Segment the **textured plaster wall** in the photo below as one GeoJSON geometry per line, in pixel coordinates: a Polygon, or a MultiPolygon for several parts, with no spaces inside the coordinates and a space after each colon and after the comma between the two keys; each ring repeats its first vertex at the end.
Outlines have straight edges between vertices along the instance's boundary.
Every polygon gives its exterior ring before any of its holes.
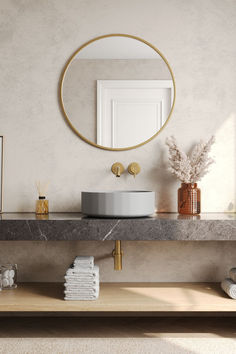
{"type": "Polygon", "coordinates": [[[78,254],[89,255],[94,254],[96,263],[100,268],[100,277],[101,281],[113,282],[126,281],[156,282],[195,281],[203,282],[210,281],[220,281],[228,274],[228,270],[235,265],[236,242],[201,242],[165,241],[155,242],[141,241],[135,242],[129,241],[122,243],[124,254],[122,271],[114,271],[111,255],[114,245],[113,241],[101,242],[97,241],[93,242],[85,241],[77,242],[72,241],[30,242],[26,241],[14,242],[0,242],[0,258],[2,263],[9,262],[14,263],[17,259],[18,267],[18,275],[19,281],[62,281],[65,271],[69,266],[74,258],[78,254]]]}
{"type": "MultiPolygon", "coordinates": [[[[154,189],[157,194],[157,207],[159,211],[176,211],[176,191],[179,184],[166,170],[167,157],[164,142],[167,136],[174,134],[183,148],[188,152],[199,139],[207,139],[214,133],[217,139],[213,153],[217,162],[200,184],[202,192],[202,210],[206,212],[235,210],[236,182],[235,132],[236,94],[235,68],[236,60],[236,5],[235,0],[145,0],[70,0],[2,0],[0,4],[0,40],[1,46],[0,57],[1,75],[0,96],[1,100],[0,131],[5,137],[5,152],[4,211],[33,211],[35,204],[35,179],[51,180],[49,196],[51,211],[80,211],[80,190],[97,188],[104,189],[154,189]],[[65,123],[58,104],[58,81],[66,60],[82,43],[98,35],[117,32],[128,33],[142,37],[160,49],[168,60],[175,75],[177,91],[176,106],[168,125],[156,139],[139,149],[123,152],[109,152],[96,149],[80,140],[65,123]],[[135,180],[127,174],[118,180],[110,173],[110,166],[119,159],[126,167],[131,161],[138,161],[142,167],[142,172],[135,180]]],[[[134,273],[145,280],[156,280],[155,268],[158,263],[162,278],[177,280],[219,279],[231,264],[230,260],[235,252],[233,243],[164,243],[147,243],[143,248],[137,243],[127,244],[129,267],[122,273],[114,273],[111,268],[112,260],[102,261],[102,280],[135,280],[134,273]],[[137,266],[141,261],[142,267],[137,266]]],[[[45,273],[48,280],[55,279],[52,273],[53,266],[58,278],[74,253],[73,243],[44,243],[7,243],[1,243],[1,261],[11,260],[22,264],[21,280],[33,280],[45,273]],[[63,269],[57,266],[63,257],[63,269]]],[[[86,246],[86,253],[104,257],[111,248],[108,244],[101,243],[98,248],[94,242],[86,246]]]]}

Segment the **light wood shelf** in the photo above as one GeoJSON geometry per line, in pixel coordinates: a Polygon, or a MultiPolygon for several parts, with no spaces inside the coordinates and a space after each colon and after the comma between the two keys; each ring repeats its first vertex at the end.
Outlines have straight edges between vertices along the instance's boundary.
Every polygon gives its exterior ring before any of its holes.
{"type": "Polygon", "coordinates": [[[13,312],[108,312],[209,312],[231,312],[236,311],[236,301],[228,298],[220,288],[219,283],[102,283],[100,287],[100,295],[98,300],[94,301],[63,301],[63,285],[56,283],[21,283],[16,290],[3,290],[0,294],[0,313],[13,312]]]}

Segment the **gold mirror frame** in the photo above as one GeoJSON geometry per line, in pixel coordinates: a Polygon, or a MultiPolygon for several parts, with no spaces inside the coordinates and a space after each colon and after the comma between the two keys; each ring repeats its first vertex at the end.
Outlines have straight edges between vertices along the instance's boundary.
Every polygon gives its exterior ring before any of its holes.
{"type": "Polygon", "coordinates": [[[107,34],[109,35],[104,35],[96,37],[80,46],[72,55],[67,62],[61,76],[60,85],[60,93],[59,95],[61,107],[66,121],[72,130],[83,140],[87,143],[95,147],[106,150],[113,151],[122,151],[134,149],[140,147],[154,139],[162,130],[168,122],[170,118],[174,108],[176,96],[176,88],[174,76],[171,68],[167,60],[161,52],[154,46],[150,43],[143,39],[139,37],[127,34],[107,34]],[[168,117],[166,121],[159,131],[147,140],[141,143],[134,146],[123,148],[112,148],[99,145],[91,141],[86,138],[81,134],[79,132],[72,124],[68,116],[67,116],[63,102],[63,84],[65,76],[70,64],[76,55],[84,48],[90,44],[101,39],[107,38],[108,37],[126,37],[134,39],[139,41],[147,45],[159,54],[166,64],[168,68],[172,78],[173,82],[174,92],[173,103],[168,117]]]}

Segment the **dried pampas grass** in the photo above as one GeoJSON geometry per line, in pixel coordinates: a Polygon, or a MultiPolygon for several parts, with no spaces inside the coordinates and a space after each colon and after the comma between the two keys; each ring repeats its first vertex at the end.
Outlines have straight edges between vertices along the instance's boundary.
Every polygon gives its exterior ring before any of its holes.
{"type": "Polygon", "coordinates": [[[212,146],[215,141],[214,135],[211,137],[209,141],[205,143],[201,141],[195,146],[190,156],[181,151],[174,136],[170,136],[172,137],[166,139],[166,143],[169,148],[169,162],[170,166],[169,169],[172,174],[176,175],[179,180],[184,183],[194,183],[200,180],[208,171],[209,166],[214,162],[215,162],[212,158],[208,156],[212,146]]]}

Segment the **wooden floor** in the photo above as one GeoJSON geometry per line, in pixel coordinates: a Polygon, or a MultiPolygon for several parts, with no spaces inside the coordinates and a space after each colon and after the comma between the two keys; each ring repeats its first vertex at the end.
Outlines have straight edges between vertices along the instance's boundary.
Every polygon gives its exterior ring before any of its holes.
{"type": "Polygon", "coordinates": [[[228,298],[220,288],[219,283],[102,283],[100,286],[100,295],[98,300],[94,301],[63,301],[63,285],[56,283],[24,283],[18,285],[18,288],[14,290],[3,290],[0,294],[0,312],[100,312],[200,312],[227,312],[236,311],[236,301],[228,298]]]}

